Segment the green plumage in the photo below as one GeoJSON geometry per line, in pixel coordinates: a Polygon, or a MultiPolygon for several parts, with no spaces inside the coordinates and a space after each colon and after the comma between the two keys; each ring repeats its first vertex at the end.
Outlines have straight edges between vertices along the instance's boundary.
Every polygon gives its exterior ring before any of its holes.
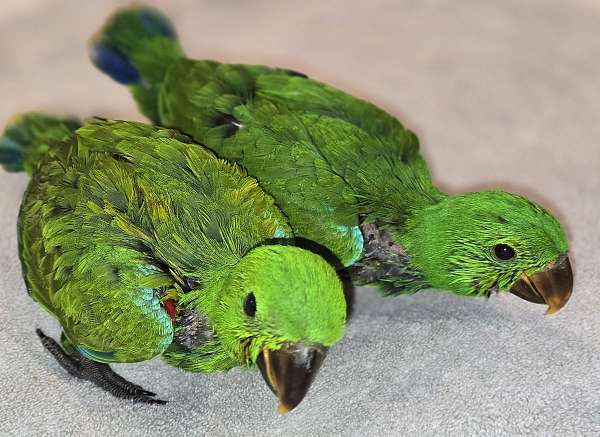
{"type": "MultiPolygon", "coordinates": [[[[460,196],[449,196],[434,187],[426,164],[419,152],[418,139],[395,118],[370,103],[292,71],[253,65],[232,65],[184,58],[172,33],[170,49],[158,38],[154,46],[152,34],[146,29],[137,36],[153,48],[154,60],[163,63],[160,70],[163,78],[158,90],[156,105],[160,124],[180,129],[213,150],[220,157],[238,162],[272,195],[287,217],[295,235],[326,246],[348,270],[356,284],[376,283],[388,294],[411,293],[427,287],[443,288],[462,295],[488,295],[494,289],[508,290],[521,273],[538,270],[567,252],[567,241],[560,224],[541,207],[518,196],[501,192],[470,193],[460,196]],[[507,263],[492,256],[494,246],[509,241],[517,251],[515,259],[507,263]]],[[[145,9],[126,9],[116,13],[101,32],[101,40],[118,49],[125,35],[113,23],[139,20],[145,9]]],[[[142,54],[135,50],[128,59],[141,78],[154,73],[137,60],[142,54]]],[[[105,72],[115,78],[116,71],[95,55],[94,62],[105,72]]]]}
{"type": "MultiPolygon", "coordinates": [[[[98,362],[138,362],[162,354],[169,363],[191,371],[209,372],[253,364],[263,348],[276,350],[289,341],[331,346],[344,335],[345,303],[341,284],[334,271],[321,257],[290,245],[261,245],[269,239],[291,237],[290,227],[272,200],[240,168],[215,158],[213,154],[177,132],[132,122],[91,120],[75,131],[67,140],[54,142],[36,167],[22,203],[19,222],[19,249],[28,291],[35,300],[58,319],[66,337],[64,344],[98,362]],[[204,330],[189,335],[179,331],[186,328],[182,314],[192,314],[204,330]],[[253,318],[244,313],[244,300],[251,292],[256,300],[256,314],[253,318]],[[178,315],[172,320],[164,305],[167,300],[175,302],[178,315]]],[[[27,125],[44,116],[34,113],[20,122],[27,125]]],[[[37,150],[33,141],[28,150],[37,150]]]]}
{"type": "Polygon", "coordinates": [[[116,79],[123,83],[129,84],[141,111],[154,122],[158,122],[160,118],[158,107],[158,95],[164,76],[169,64],[182,56],[182,52],[174,38],[175,34],[169,22],[164,20],[159,13],[149,9],[139,8],[132,8],[131,10],[115,15],[105,31],[95,38],[96,55],[106,60],[108,67],[119,69],[119,74],[116,79]],[[143,79],[130,65],[134,65],[139,69],[144,71],[143,79]]]}
{"type": "Polygon", "coordinates": [[[0,139],[0,164],[8,171],[25,171],[30,174],[51,146],[55,143],[69,138],[74,130],[80,126],[79,121],[69,117],[59,117],[36,113],[27,113],[15,117],[7,126],[3,135],[0,139]]]}

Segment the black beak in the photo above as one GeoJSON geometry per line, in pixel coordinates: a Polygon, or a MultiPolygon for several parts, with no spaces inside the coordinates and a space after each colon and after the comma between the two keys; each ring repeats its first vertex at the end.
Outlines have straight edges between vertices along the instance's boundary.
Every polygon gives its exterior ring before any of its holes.
{"type": "Polygon", "coordinates": [[[563,307],[569,299],[571,295],[573,287],[573,275],[569,259],[565,254],[554,262],[548,265],[546,269],[529,276],[523,273],[520,278],[513,286],[510,290],[510,292],[528,301],[548,305],[548,309],[545,314],[547,315],[555,313],[563,307]]]}
{"type": "Polygon", "coordinates": [[[284,414],[292,410],[302,401],[315,377],[327,353],[327,348],[318,346],[308,346],[298,343],[285,345],[281,349],[272,351],[264,348],[259,355],[256,363],[264,379],[279,400],[278,413],[284,414]]]}

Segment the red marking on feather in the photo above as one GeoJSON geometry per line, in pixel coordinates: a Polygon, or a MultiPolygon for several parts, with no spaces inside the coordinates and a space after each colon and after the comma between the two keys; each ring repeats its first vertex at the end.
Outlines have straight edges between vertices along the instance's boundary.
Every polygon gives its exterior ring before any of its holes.
{"type": "Polygon", "coordinates": [[[169,316],[172,320],[174,322],[177,316],[177,313],[175,301],[171,299],[168,299],[164,301],[163,300],[162,304],[165,310],[169,316]]]}

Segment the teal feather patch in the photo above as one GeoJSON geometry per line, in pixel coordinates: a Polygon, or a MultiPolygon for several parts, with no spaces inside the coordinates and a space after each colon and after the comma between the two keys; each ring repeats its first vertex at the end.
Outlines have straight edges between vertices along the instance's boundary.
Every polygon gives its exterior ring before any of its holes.
{"type": "Polygon", "coordinates": [[[6,128],[0,139],[0,163],[7,171],[16,172],[25,170],[31,173],[34,168],[52,145],[58,144],[63,140],[68,138],[80,125],[79,121],[73,118],[49,116],[41,113],[30,112],[17,116],[6,128]]]}
{"type": "Polygon", "coordinates": [[[345,267],[349,266],[353,264],[361,258],[363,250],[363,246],[364,242],[363,235],[359,226],[354,226],[350,227],[342,225],[336,226],[336,231],[341,234],[342,234],[351,241],[352,250],[349,252],[355,254],[354,256],[346,261],[344,265],[345,267]]]}
{"type": "Polygon", "coordinates": [[[86,358],[90,360],[102,363],[110,363],[115,362],[115,354],[112,352],[104,352],[96,351],[92,349],[77,345],[75,348],[78,352],[86,358]]]}
{"type": "Polygon", "coordinates": [[[0,163],[7,171],[12,172],[23,171],[24,146],[20,144],[9,137],[4,136],[0,138],[0,163]]]}

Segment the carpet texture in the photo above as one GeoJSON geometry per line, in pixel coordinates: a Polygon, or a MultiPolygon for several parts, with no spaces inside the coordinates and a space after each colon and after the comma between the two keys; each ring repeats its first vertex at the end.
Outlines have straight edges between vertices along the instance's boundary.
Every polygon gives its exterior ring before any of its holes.
{"type": "MultiPolygon", "coordinates": [[[[543,317],[544,308],[506,294],[486,300],[465,299],[433,291],[386,301],[367,289],[357,290],[356,310],[344,341],[332,350],[307,398],[294,412],[278,418],[275,399],[257,373],[236,370],[207,376],[182,373],[156,360],[144,364],[114,366],[120,374],[171,401],[164,408],[121,402],[88,383],[71,379],[43,349],[33,331],[38,326],[55,336],[60,332],[55,322],[26,296],[17,255],[15,226],[21,195],[27,184],[26,175],[0,172],[0,435],[101,435],[388,436],[477,436],[481,435],[600,436],[600,201],[600,5],[592,0],[551,0],[487,2],[464,0],[454,2],[377,0],[362,2],[308,0],[303,2],[231,1],[187,1],[162,3],[174,21],[189,55],[233,62],[262,63],[292,68],[374,101],[396,115],[418,134],[437,183],[451,192],[500,187],[532,197],[557,213],[569,231],[576,278],[573,297],[565,308],[555,316],[543,317]]],[[[87,60],[86,42],[119,2],[4,0],[0,12],[0,125],[17,111],[36,110],[141,120],[126,90],[95,70],[87,60]]]]}

